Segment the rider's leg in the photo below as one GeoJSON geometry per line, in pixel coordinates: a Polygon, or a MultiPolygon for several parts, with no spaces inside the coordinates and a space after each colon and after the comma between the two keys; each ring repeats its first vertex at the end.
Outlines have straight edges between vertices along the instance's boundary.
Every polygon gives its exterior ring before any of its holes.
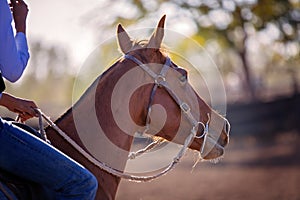
{"type": "Polygon", "coordinates": [[[97,180],[91,173],[82,166],[67,156],[41,140],[14,126],[0,118],[0,168],[15,174],[16,175],[24,178],[44,185],[54,190],[59,195],[56,199],[78,199],[82,200],[85,199],[89,200],[94,199],[97,188],[97,180]]]}

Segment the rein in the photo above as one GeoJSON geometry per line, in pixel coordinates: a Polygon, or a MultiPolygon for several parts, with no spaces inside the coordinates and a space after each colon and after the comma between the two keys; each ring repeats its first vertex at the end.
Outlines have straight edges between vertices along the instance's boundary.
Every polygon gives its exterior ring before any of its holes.
{"type": "MultiPolygon", "coordinates": [[[[39,116],[40,128],[41,133],[44,133],[42,122],[42,118],[59,134],[69,143],[81,154],[85,157],[96,166],[105,171],[115,176],[132,181],[139,182],[145,182],[150,181],[164,175],[174,168],[174,167],[180,160],[186,152],[188,148],[192,142],[194,138],[200,138],[204,137],[204,141],[201,148],[200,153],[201,154],[204,148],[205,144],[205,140],[208,133],[209,119],[205,124],[202,122],[196,120],[191,113],[191,110],[188,104],[180,100],[180,99],[172,90],[169,86],[166,80],[165,76],[167,72],[171,65],[171,60],[167,57],[166,61],[159,75],[152,71],[149,67],[133,56],[128,54],[124,57],[134,62],[140,66],[147,74],[154,79],[154,84],[153,88],[151,92],[146,121],[146,128],[144,133],[149,130],[150,122],[150,116],[152,104],[154,97],[156,91],[158,87],[163,87],[174,100],[176,102],[191,124],[192,126],[190,133],[185,140],[183,145],[178,154],[174,157],[172,162],[163,170],[155,175],[145,176],[138,176],[129,174],[113,168],[102,162],[96,159],[88,153],[74,141],[63,131],[47,116],[39,109],[35,109],[39,116]],[[197,132],[199,125],[203,125],[203,133],[199,136],[197,136],[197,132]]],[[[129,155],[129,159],[132,159],[141,154],[154,147],[162,141],[160,140],[149,145],[144,149],[138,151],[129,155]]]]}

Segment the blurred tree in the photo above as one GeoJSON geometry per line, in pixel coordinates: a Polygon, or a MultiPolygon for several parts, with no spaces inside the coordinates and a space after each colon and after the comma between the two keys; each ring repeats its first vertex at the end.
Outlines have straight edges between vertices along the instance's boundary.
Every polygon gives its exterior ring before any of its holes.
{"type": "MultiPolygon", "coordinates": [[[[184,17],[190,19],[196,27],[195,35],[200,35],[208,41],[210,39],[216,40],[221,47],[225,49],[228,48],[235,52],[240,59],[245,76],[244,84],[244,88],[248,93],[253,101],[256,99],[255,87],[251,69],[251,63],[249,50],[253,42],[253,38],[255,38],[254,42],[260,43],[264,43],[266,38],[270,43],[279,45],[286,51],[280,52],[285,59],[288,59],[299,54],[300,26],[300,4],[299,0],[131,0],[129,1],[108,1],[101,8],[112,14],[108,15],[102,24],[106,28],[115,28],[116,23],[121,23],[128,25],[135,23],[135,20],[144,20],[165,13],[173,8],[173,12],[168,13],[168,19],[184,17]],[[291,52],[291,46],[296,48],[291,52]],[[115,12],[115,10],[120,10],[120,12],[115,12]],[[123,9],[116,9],[121,7],[123,9]]],[[[92,12],[85,16],[85,20],[90,21],[89,15],[94,17],[98,15],[92,12]]],[[[268,51],[276,51],[276,48],[271,47],[268,51]]]]}

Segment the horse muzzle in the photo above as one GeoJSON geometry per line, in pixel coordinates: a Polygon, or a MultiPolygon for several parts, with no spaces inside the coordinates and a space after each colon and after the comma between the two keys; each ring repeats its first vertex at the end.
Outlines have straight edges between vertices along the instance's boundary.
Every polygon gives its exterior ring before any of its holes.
{"type": "Polygon", "coordinates": [[[201,157],[205,160],[209,160],[218,158],[222,156],[223,156],[224,152],[224,147],[223,147],[215,140],[209,135],[206,135],[204,138],[200,151],[200,153],[201,157]]]}
{"type": "Polygon", "coordinates": [[[229,143],[229,139],[230,125],[228,121],[228,120],[225,119],[224,127],[221,134],[217,137],[219,138],[217,140],[215,135],[216,133],[208,131],[208,132],[204,137],[202,145],[200,149],[200,153],[202,158],[206,160],[209,160],[218,158],[223,156],[225,151],[224,149],[227,144],[229,143]]]}

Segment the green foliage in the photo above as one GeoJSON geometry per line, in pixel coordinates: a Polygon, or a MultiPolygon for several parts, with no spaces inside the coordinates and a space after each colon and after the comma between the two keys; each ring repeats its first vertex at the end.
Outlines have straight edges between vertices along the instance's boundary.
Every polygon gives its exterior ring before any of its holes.
{"type": "MultiPolygon", "coordinates": [[[[242,70],[244,71],[245,90],[249,90],[253,98],[255,98],[255,80],[268,75],[257,73],[256,68],[257,63],[250,59],[254,56],[260,56],[264,61],[265,59],[263,68],[276,65],[278,55],[282,62],[293,60],[298,63],[299,59],[300,19],[299,1],[295,0],[203,0],[199,1],[185,0],[153,0],[149,1],[143,0],[126,1],[133,8],[137,11],[135,17],[126,18],[125,14],[120,18],[117,13],[113,20],[115,23],[110,24],[105,28],[110,28],[118,22],[124,23],[125,25],[134,23],[134,19],[141,21],[146,21],[154,16],[164,15],[165,11],[161,8],[176,8],[176,12],[167,13],[168,20],[174,22],[182,17],[186,17],[197,26],[197,30],[191,37],[201,45],[206,46],[208,41],[215,40],[223,50],[225,54],[229,49],[237,55],[236,62],[241,63],[242,70]],[[253,41],[259,49],[267,49],[269,52],[264,52],[260,55],[256,55],[251,48],[253,48],[253,41]],[[293,51],[289,50],[292,45],[293,51]]],[[[177,46],[182,52],[188,47],[182,42],[177,46]]],[[[115,1],[108,5],[117,4],[121,1],[115,1]]],[[[289,68],[288,65],[285,66],[287,72],[289,68]]],[[[229,68],[225,66],[220,68],[229,68]]],[[[229,62],[222,62],[228,64],[229,62]]]]}

